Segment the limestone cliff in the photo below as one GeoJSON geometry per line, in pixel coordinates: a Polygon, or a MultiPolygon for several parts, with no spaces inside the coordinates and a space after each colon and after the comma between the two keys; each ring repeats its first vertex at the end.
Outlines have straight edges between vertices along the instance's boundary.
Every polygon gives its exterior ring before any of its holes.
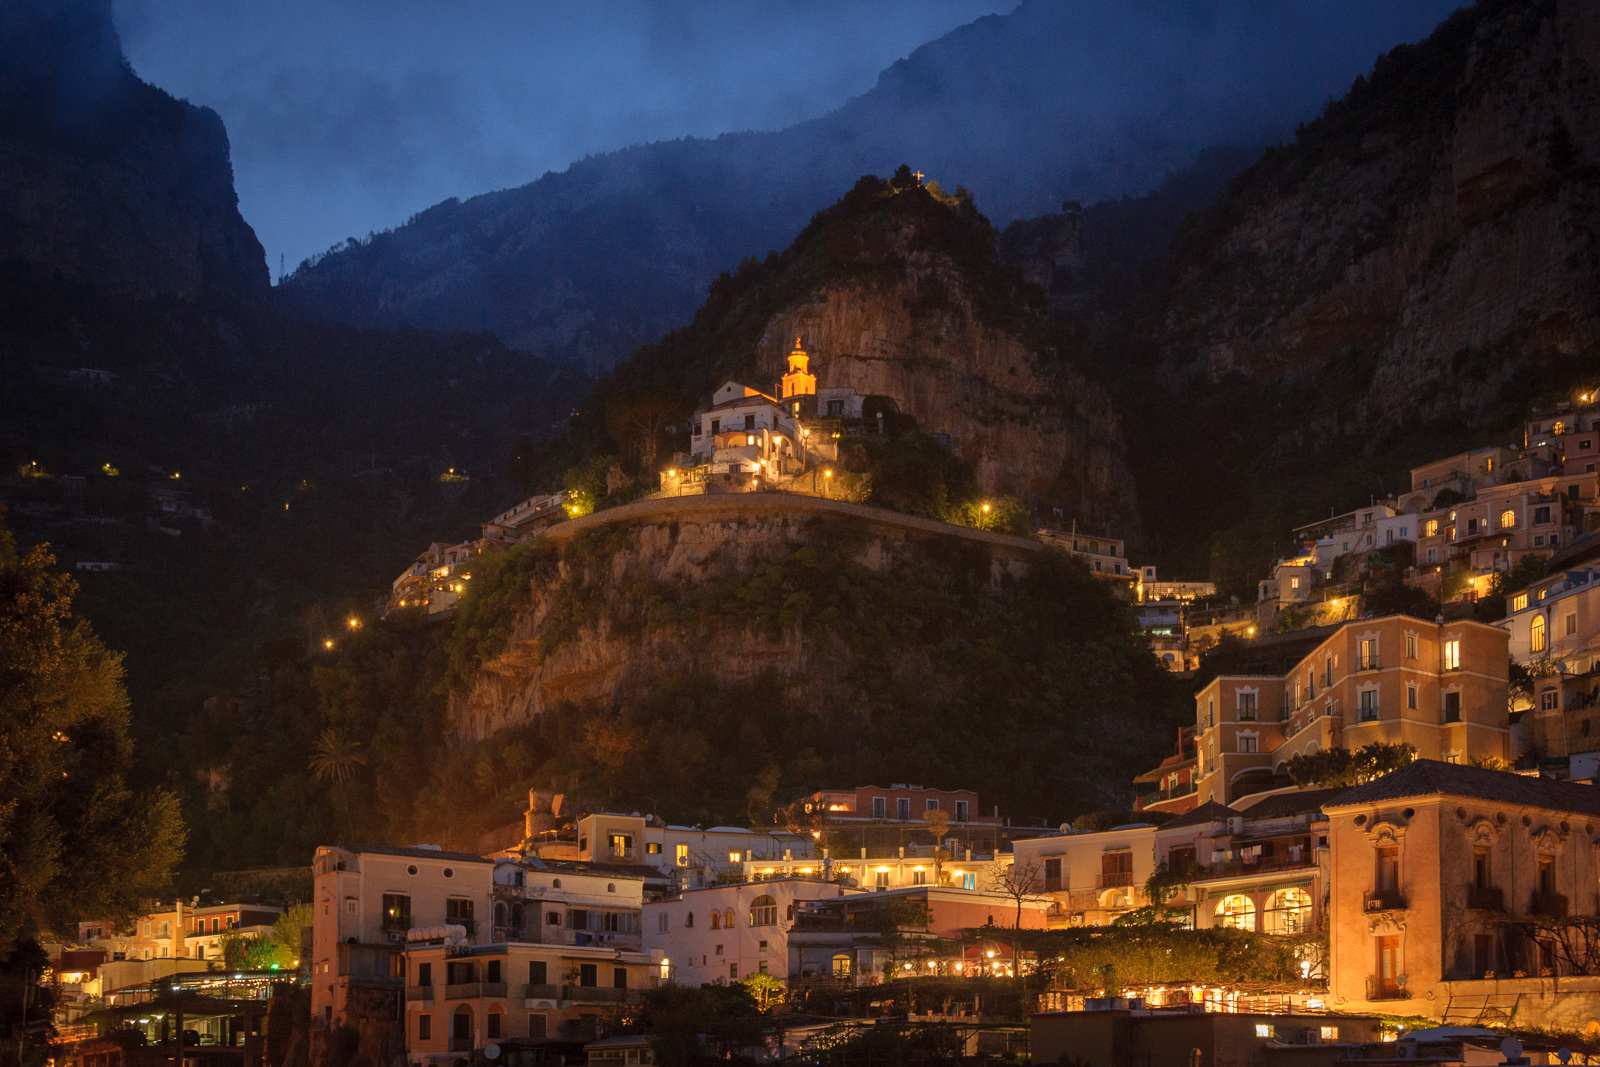
{"type": "Polygon", "coordinates": [[[727,377],[772,389],[797,335],[810,353],[820,388],[847,387],[867,396],[887,396],[924,431],[948,435],[951,448],[972,465],[983,493],[1012,495],[1122,537],[1137,538],[1133,489],[1126,470],[1122,431],[1109,399],[1074,363],[1070,334],[1046,315],[1040,294],[998,261],[996,233],[969,198],[922,186],[904,166],[891,181],[865,176],[839,202],[814,217],[789,248],[717,279],[693,324],[642,350],[602,385],[587,407],[596,421],[608,397],[632,390],[677,396],[684,417],[727,377]]]}
{"type": "Polygon", "coordinates": [[[10,0],[0,7],[0,263],[46,278],[57,277],[111,296],[235,302],[265,298],[269,281],[262,246],[238,212],[226,132],[216,112],[180,101],[139,80],[125,64],[111,19],[110,0],[10,0]]]}
{"type": "MultiPolygon", "coordinates": [[[[1169,373],[1264,380],[1350,378],[1365,396],[1358,410],[1340,416],[1348,423],[1373,426],[1400,416],[1425,421],[1460,415],[1472,420],[1529,361],[1568,358],[1596,351],[1600,326],[1600,7],[1580,0],[1486,1],[1454,16],[1425,42],[1395,50],[1290,145],[1271,151],[1177,242],[1179,272],[1161,323],[1161,350],[1169,373]]],[[[1298,428],[1316,435],[1336,430],[1331,411],[1311,409],[1298,428]]]]}
{"type": "Polygon", "coordinates": [[[1033,501],[1066,504],[1084,523],[1119,524],[1128,517],[1129,484],[1121,456],[1121,428],[1105,396],[1073,371],[1043,368],[1038,355],[1016,334],[983,326],[963,304],[934,313],[917,313],[929,288],[961,301],[960,285],[931,264],[888,290],[853,287],[829,288],[776,315],[762,336],[757,356],[763,375],[771,378],[797,335],[815,352],[819,388],[848,387],[861,394],[892,396],[901,410],[915,415],[922,430],[949,435],[951,447],[970,462],[984,490],[1033,501]]]}
{"type": "Polygon", "coordinates": [[[857,777],[981,781],[997,802],[1059,811],[1122,802],[1124,760],[1156,756],[1175,696],[1139,636],[1130,614],[1102,581],[1033,542],[842,503],[780,494],[645,501],[558,526],[476,574],[452,643],[460,674],[450,700],[450,728],[459,744],[502,744],[531,732],[539,738],[537,785],[695,805],[717,781],[739,798],[763,772],[784,792],[857,777]],[[651,753],[648,775],[620,763],[610,781],[603,748],[651,753]],[[1096,739],[1091,755],[1079,743],[1071,769],[1062,757],[1075,737],[1096,739]]]}

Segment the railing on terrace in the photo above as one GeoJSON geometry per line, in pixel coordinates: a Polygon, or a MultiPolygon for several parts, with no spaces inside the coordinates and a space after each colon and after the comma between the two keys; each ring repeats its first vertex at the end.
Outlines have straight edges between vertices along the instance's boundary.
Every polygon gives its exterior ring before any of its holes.
{"type": "Polygon", "coordinates": [[[1305,849],[1299,857],[1292,855],[1263,857],[1252,862],[1236,858],[1231,860],[1213,862],[1206,869],[1206,873],[1194,879],[1198,881],[1209,878],[1228,877],[1316,866],[1316,861],[1310,849],[1305,849]]]}
{"type": "Polygon", "coordinates": [[[528,999],[560,999],[560,986],[550,983],[527,983],[525,987],[524,997],[528,999]]]}
{"type": "Polygon", "coordinates": [[[435,999],[435,989],[431,984],[424,986],[407,986],[405,992],[405,998],[407,1002],[422,1001],[431,1001],[435,999]]]}
{"type": "Polygon", "coordinates": [[[1552,892],[1534,892],[1531,897],[1528,909],[1529,914],[1561,919],[1566,918],[1568,914],[1568,898],[1563,894],[1552,892]]]}
{"type": "Polygon", "coordinates": [[[1131,886],[1134,884],[1133,873],[1129,871],[1102,872],[1098,878],[1098,886],[1102,889],[1131,886]]]}
{"type": "Polygon", "coordinates": [[[481,996],[493,998],[505,998],[508,994],[508,984],[504,982],[492,983],[494,982],[485,982],[481,984],[481,996]]]}
{"type": "Polygon", "coordinates": [[[446,985],[446,999],[471,999],[480,997],[482,993],[482,983],[478,982],[451,984],[446,985]]]}
{"type": "Polygon", "coordinates": [[[1469,885],[1467,891],[1467,905],[1469,909],[1504,912],[1504,891],[1499,887],[1469,885]]]}
{"type": "Polygon", "coordinates": [[[1389,888],[1370,891],[1364,894],[1364,910],[1369,912],[1384,910],[1404,910],[1407,906],[1406,899],[1398,889],[1389,888]]]}
{"type": "Polygon", "coordinates": [[[1373,1001],[1408,999],[1402,987],[1398,985],[1395,981],[1382,979],[1376,976],[1368,976],[1366,980],[1366,1000],[1373,1001]]]}

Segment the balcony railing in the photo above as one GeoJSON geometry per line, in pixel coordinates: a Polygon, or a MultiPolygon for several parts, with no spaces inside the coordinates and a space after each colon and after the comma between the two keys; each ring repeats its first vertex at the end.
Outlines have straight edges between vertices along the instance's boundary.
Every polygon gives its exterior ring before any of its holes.
{"type": "Polygon", "coordinates": [[[417,1001],[433,1002],[435,995],[434,988],[431,984],[425,986],[407,986],[405,992],[405,998],[408,1002],[417,1001]]]}
{"type": "Polygon", "coordinates": [[[560,998],[560,988],[557,984],[543,983],[528,983],[525,987],[524,997],[528,999],[545,999],[554,1000],[560,998]]]}
{"type": "Polygon", "coordinates": [[[1133,875],[1131,871],[1122,871],[1104,872],[1099,875],[1098,884],[1101,889],[1130,886],[1134,884],[1133,875]]]}
{"type": "Polygon", "coordinates": [[[1374,671],[1381,669],[1379,657],[1373,656],[1368,658],[1360,660],[1357,667],[1357,672],[1374,671]]]}
{"type": "Polygon", "coordinates": [[[1385,910],[1404,910],[1407,906],[1405,898],[1398,889],[1388,888],[1367,892],[1364,896],[1364,910],[1369,912],[1385,910]]]}
{"type": "Polygon", "coordinates": [[[1566,918],[1568,914],[1568,898],[1563,894],[1552,892],[1535,892],[1531,898],[1528,910],[1529,914],[1561,919],[1566,918]]]}
{"type": "Polygon", "coordinates": [[[508,996],[508,984],[504,982],[485,982],[481,984],[481,996],[488,998],[504,998],[508,996]]]}
{"type": "Polygon", "coordinates": [[[1388,980],[1382,979],[1376,976],[1368,976],[1366,982],[1366,999],[1370,1001],[1409,999],[1400,985],[1392,979],[1388,980]]]}
{"type": "Polygon", "coordinates": [[[626,988],[569,986],[562,987],[562,998],[569,1001],[584,1003],[610,1003],[614,1004],[637,1003],[641,1001],[640,991],[626,988]]]}
{"type": "Polygon", "coordinates": [[[446,999],[452,1000],[457,999],[472,999],[480,997],[482,993],[483,984],[479,982],[451,984],[446,985],[446,999]]]}
{"type": "Polygon", "coordinates": [[[1504,912],[1504,891],[1498,887],[1473,885],[1468,887],[1467,894],[1467,905],[1469,909],[1504,912]]]}
{"type": "Polygon", "coordinates": [[[410,914],[396,916],[384,916],[381,925],[382,931],[386,933],[405,933],[411,928],[412,923],[410,914]]]}
{"type": "Polygon", "coordinates": [[[1196,881],[1211,878],[1221,878],[1316,866],[1316,861],[1310,849],[1304,849],[1297,859],[1293,854],[1264,857],[1253,862],[1248,862],[1237,858],[1226,861],[1217,861],[1203,867],[1206,873],[1197,877],[1196,881]]]}

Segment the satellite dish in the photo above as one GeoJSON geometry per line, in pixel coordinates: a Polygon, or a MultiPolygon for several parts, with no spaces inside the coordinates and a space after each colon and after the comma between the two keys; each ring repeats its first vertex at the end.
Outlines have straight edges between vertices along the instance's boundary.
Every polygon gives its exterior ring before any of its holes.
{"type": "Polygon", "coordinates": [[[496,1042],[486,1045],[483,1051],[485,1057],[491,1060],[497,1059],[500,1055],[501,1051],[500,1047],[496,1042]]]}
{"type": "Polygon", "coordinates": [[[1500,1043],[1500,1049],[1506,1060],[1513,1061],[1519,1058],[1523,1051],[1523,1044],[1514,1037],[1507,1037],[1500,1043]]]}
{"type": "Polygon", "coordinates": [[[1564,1065],[1568,1063],[1572,1057],[1572,1053],[1570,1049],[1563,1047],[1557,1050],[1556,1056],[1559,1062],[1564,1065]]]}

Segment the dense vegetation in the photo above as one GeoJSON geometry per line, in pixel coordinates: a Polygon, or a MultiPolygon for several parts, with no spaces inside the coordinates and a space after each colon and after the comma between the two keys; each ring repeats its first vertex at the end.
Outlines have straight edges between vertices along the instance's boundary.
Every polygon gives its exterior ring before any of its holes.
{"type": "MultiPolygon", "coordinates": [[[[126,654],[132,732],[141,741],[134,779],[168,787],[182,798],[191,834],[187,863],[198,872],[268,863],[304,864],[312,843],[337,835],[334,786],[307,773],[310,748],[323,727],[314,677],[332,639],[338,649],[367,634],[378,598],[398,570],[431,540],[471,537],[482,521],[516,499],[504,462],[519,431],[540,440],[569,413],[585,379],[509,351],[489,337],[286,324],[260,309],[119,300],[13,269],[0,289],[0,373],[20,388],[0,390],[0,496],[21,545],[49,542],[68,570],[83,561],[115,564],[110,572],[75,572],[82,586],[73,605],[110,647],[126,654]],[[69,373],[84,367],[110,372],[110,382],[89,383],[69,373]]],[[[398,708],[437,694],[385,689],[411,651],[397,641],[361,664],[386,676],[360,682],[398,708]]]]}
{"type": "Polygon", "coordinates": [[[1181,714],[1182,690],[1149,657],[1127,608],[1078,565],[1048,556],[1023,580],[992,590],[987,552],[943,542],[919,547],[881,573],[854,562],[866,535],[853,524],[825,523],[749,574],[694,583],[612,582],[614,558],[636,532],[620,526],[581,535],[563,547],[560,572],[549,545],[521,546],[481,566],[451,632],[368,626],[332,654],[280,668],[243,727],[222,714],[195,724],[205,764],[234,768],[234,791],[208,817],[221,866],[236,861],[229,846],[291,856],[336,827],[341,802],[307,770],[304,753],[322,730],[363,741],[347,787],[352,832],[358,837],[472,843],[478,834],[517,819],[530,788],[562,792],[584,802],[658,811],[676,821],[772,823],[779,808],[800,795],[841,782],[881,778],[982,783],[984,799],[1014,816],[1059,818],[1106,805],[1127,763],[1158,758],[1181,714]],[[504,648],[511,619],[536,595],[544,599],[537,651],[544,656],[597,630],[626,639],[655,630],[686,631],[699,646],[749,630],[772,641],[797,632],[854,698],[822,708],[792,695],[780,677],[725,684],[692,663],[650,685],[644,696],[614,708],[571,705],[475,745],[446,743],[443,692],[504,648]],[[1066,751],[1083,735],[1098,738],[1097,748],[1071,763],[1039,754],[1066,751]]]}

